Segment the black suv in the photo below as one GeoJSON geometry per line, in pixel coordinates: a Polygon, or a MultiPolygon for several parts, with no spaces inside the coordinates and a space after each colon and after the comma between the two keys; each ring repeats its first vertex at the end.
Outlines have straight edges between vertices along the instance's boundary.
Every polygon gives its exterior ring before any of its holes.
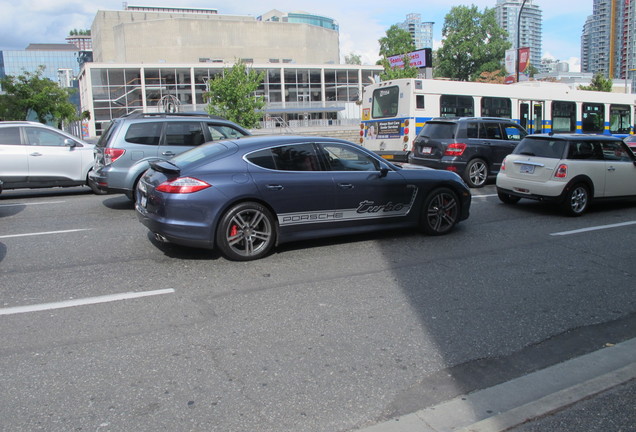
{"type": "Polygon", "coordinates": [[[409,163],[427,166],[432,168],[450,170],[460,175],[470,187],[476,188],[484,186],[488,177],[497,175],[504,157],[511,153],[519,142],[528,133],[521,126],[509,119],[501,118],[469,117],[467,118],[445,118],[433,119],[425,123],[422,129],[416,138],[411,152],[408,158],[409,163]]]}
{"type": "Polygon", "coordinates": [[[124,193],[129,199],[134,200],[134,193],[138,180],[148,168],[151,161],[164,160],[207,142],[231,138],[239,138],[250,134],[250,132],[238,125],[222,118],[200,113],[133,113],[113,120],[95,146],[95,166],[90,176],[94,183],[101,189],[109,193],[124,193]]]}

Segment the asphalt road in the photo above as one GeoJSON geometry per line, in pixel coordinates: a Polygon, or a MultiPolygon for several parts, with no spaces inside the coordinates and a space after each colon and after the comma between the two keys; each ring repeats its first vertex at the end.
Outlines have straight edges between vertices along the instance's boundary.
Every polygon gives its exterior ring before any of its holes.
{"type": "Polygon", "coordinates": [[[247,263],[229,262],[213,252],[156,244],[136,218],[132,205],[122,196],[94,196],[87,189],[6,191],[0,195],[0,429],[15,431],[350,431],[363,428],[487,387],[636,336],[636,299],[635,280],[636,202],[598,205],[582,218],[563,217],[555,208],[529,201],[511,207],[499,203],[492,185],[474,192],[471,217],[449,236],[433,237],[402,231],[284,245],[263,260],[247,263]]]}

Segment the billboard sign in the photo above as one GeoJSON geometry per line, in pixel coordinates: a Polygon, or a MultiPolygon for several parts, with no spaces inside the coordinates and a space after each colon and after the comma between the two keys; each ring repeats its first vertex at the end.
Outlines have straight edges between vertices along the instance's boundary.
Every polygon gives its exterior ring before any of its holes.
{"type": "Polygon", "coordinates": [[[392,68],[397,68],[401,69],[404,68],[404,57],[409,55],[410,61],[410,66],[417,68],[428,68],[432,67],[432,48],[424,48],[424,49],[412,52],[405,54],[388,57],[389,62],[392,68]]]}

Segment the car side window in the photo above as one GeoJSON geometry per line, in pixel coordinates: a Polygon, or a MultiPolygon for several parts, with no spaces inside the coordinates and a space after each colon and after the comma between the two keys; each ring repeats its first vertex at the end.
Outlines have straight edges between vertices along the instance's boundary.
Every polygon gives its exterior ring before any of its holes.
{"type": "Polygon", "coordinates": [[[603,158],[600,148],[600,144],[596,142],[586,141],[570,141],[568,144],[568,152],[567,159],[574,160],[602,160],[603,158]]]}
{"type": "Polygon", "coordinates": [[[212,141],[221,140],[231,138],[239,138],[245,136],[242,132],[236,129],[227,126],[208,123],[207,126],[212,141]]]}
{"type": "Polygon", "coordinates": [[[20,145],[21,143],[20,135],[20,131],[18,127],[8,127],[4,128],[0,128],[0,145],[20,145]]]}
{"type": "Polygon", "coordinates": [[[492,139],[504,139],[502,138],[501,129],[499,123],[487,123],[483,126],[485,126],[486,133],[485,138],[492,139]]]}
{"type": "Polygon", "coordinates": [[[66,137],[62,135],[48,130],[37,128],[30,128],[25,128],[28,142],[29,145],[52,146],[63,147],[65,144],[66,137]]]}
{"type": "Polygon", "coordinates": [[[469,138],[478,138],[479,136],[479,124],[481,123],[475,122],[468,122],[466,126],[466,137],[469,138]]]}
{"type": "Polygon", "coordinates": [[[626,149],[617,142],[602,142],[602,148],[603,156],[605,160],[626,162],[631,162],[632,160],[626,149]]]}
{"type": "Polygon", "coordinates": [[[192,147],[200,145],[205,142],[205,138],[202,127],[201,122],[166,122],[165,143],[168,146],[181,146],[192,147]]]}
{"type": "Polygon", "coordinates": [[[125,141],[136,144],[151,145],[159,145],[163,124],[162,122],[143,122],[141,123],[136,123],[130,124],[125,136],[125,141]]]}
{"type": "Polygon", "coordinates": [[[505,138],[509,140],[515,140],[517,141],[522,139],[528,134],[518,126],[511,124],[505,124],[501,126],[503,126],[505,133],[505,138]]]}
{"type": "Polygon", "coordinates": [[[324,155],[328,162],[328,169],[332,171],[378,171],[380,168],[378,161],[365,153],[349,146],[338,144],[323,143],[321,146],[324,155]]]}
{"type": "Polygon", "coordinates": [[[263,168],[286,171],[321,171],[321,166],[313,144],[308,144],[300,144],[275,147],[254,152],[246,156],[247,160],[252,163],[263,168]]]}

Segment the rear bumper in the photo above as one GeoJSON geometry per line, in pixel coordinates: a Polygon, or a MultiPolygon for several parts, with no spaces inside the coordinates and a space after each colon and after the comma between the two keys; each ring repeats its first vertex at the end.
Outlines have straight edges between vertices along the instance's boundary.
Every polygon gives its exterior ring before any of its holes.
{"type": "Polygon", "coordinates": [[[120,187],[113,187],[112,183],[109,180],[109,171],[108,166],[105,166],[89,171],[89,179],[101,190],[106,192],[110,194],[116,194],[123,193],[131,196],[132,192],[131,189],[127,189],[120,187]]]}
{"type": "Polygon", "coordinates": [[[408,162],[417,165],[425,166],[430,168],[444,170],[452,171],[462,175],[466,167],[467,163],[464,161],[459,161],[452,157],[439,159],[432,159],[419,157],[410,152],[408,159],[408,162]]]}
{"type": "Polygon", "coordinates": [[[532,181],[524,181],[517,179],[508,177],[507,175],[500,173],[497,178],[496,184],[497,190],[518,197],[544,201],[552,201],[557,202],[561,200],[566,190],[567,184],[563,182],[551,180],[542,182],[532,181]]]}
{"type": "Polygon", "coordinates": [[[150,213],[136,202],[135,207],[138,220],[152,232],[157,238],[157,234],[164,241],[185,246],[206,249],[214,249],[214,244],[213,237],[209,226],[198,224],[169,220],[150,213]]]}

